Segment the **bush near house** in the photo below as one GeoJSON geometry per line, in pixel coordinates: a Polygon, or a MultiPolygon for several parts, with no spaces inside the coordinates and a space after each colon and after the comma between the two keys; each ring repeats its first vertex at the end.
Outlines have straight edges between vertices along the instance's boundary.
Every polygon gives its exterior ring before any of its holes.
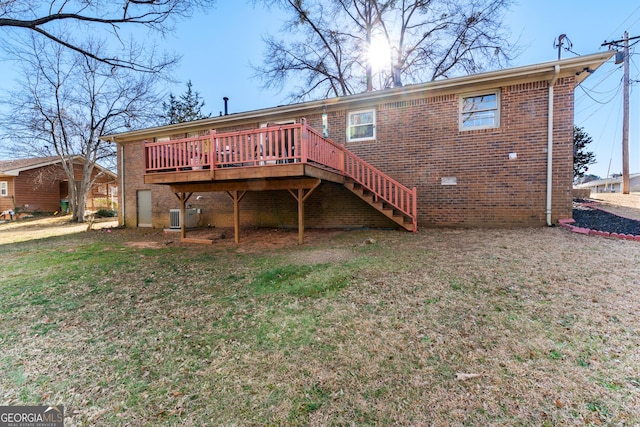
{"type": "Polygon", "coordinates": [[[117,215],[117,211],[108,209],[99,209],[95,214],[96,217],[101,217],[105,218],[110,217],[116,217],[117,215]]]}

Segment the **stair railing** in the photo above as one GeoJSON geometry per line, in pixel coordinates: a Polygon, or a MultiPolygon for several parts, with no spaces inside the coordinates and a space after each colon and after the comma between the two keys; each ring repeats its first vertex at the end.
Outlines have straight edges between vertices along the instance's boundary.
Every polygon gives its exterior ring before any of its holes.
{"type": "Polygon", "coordinates": [[[343,146],[325,138],[317,131],[303,122],[304,127],[302,132],[303,144],[303,162],[308,160],[322,164],[338,171],[350,178],[374,195],[374,200],[381,200],[392,206],[412,221],[413,231],[417,231],[417,191],[415,187],[411,189],[390,177],[343,146]]]}
{"type": "Polygon", "coordinates": [[[411,219],[413,226],[413,231],[417,231],[417,191],[416,186],[410,189],[373,166],[345,148],[344,150],[345,160],[345,175],[352,179],[364,188],[372,193],[376,201],[381,200],[392,206],[406,216],[411,219]]]}

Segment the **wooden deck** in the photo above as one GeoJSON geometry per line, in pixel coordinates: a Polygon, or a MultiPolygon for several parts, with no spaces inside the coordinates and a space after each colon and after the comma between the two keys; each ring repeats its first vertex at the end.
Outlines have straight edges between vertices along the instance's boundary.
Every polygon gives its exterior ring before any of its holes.
{"type": "MultiPolygon", "coordinates": [[[[234,220],[236,243],[239,239],[239,204],[246,191],[288,190],[298,202],[298,213],[299,243],[303,243],[304,223],[304,202],[323,180],[341,184],[375,208],[407,230],[417,231],[416,215],[416,188],[409,189],[353,154],[342,146],[326,138],[304,123],[287,125],[280,125],[253,130],[223,133],[210,132],[199,136],[168,141],[150,142],[145,143],[145,160],[146,166],[144,182],[148,184],[168,185],[181,202],[183,219],[187,201],[193,192],[227,192],[234,202],[234,220]]],[[[183,220],[182,240],[189,241],[185,233],[183,220]]]]}
{"type": "MultiPolygon", "coordinates": [[[[244,187],[246,181],[259,181],[261,186],[270,185],[270,181],[278,181],[284,179],[291,179],[311,177],[343,184],[345,180],[345,175],[320,166],[307,163],[293,163],[289,164],[278,164],[261,166],[237,167],[191,170],[184,170],[172,172],[165,172],[147,173],[144,177],[145,184],[162,184],[169,185],[173,188],[177,186],[184,189],[193,188],[200,188],[192,191],[226,191],[231,189],[244,187]],[[207,184],[211,186],[212,190],[202,190],[207,184]],[[192,187],[192,183],[197,185],[192,187]]],[[[261,190],[268,190],[271,188],[261,188],[261,190]]]]}

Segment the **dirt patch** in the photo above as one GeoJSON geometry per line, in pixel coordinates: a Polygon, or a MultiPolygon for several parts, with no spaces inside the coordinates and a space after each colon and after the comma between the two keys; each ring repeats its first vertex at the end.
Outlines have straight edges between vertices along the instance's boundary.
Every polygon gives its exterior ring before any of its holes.
{"type": "Polygon", "coordinates": [[[159,242],[155,241],[144,241],[142,242],[128,242],[127,241],[126,246],[140,249],[159,249],[166,248],[168,243],[159,242]]]}
{"type": "MultiPolygon", "coordinates": [[[[202,239],[211,240],[214,247],[219,248],[237,248],[238,252],[243,253],[249,253],[260,252],[270,248],[295,247],[299,246],[298,241],[298,230],[294,229],[261,228],[255,227],[241,227],[240,231],[239,244],[235,244],[233,228],[204,228],[188,230],[186,234],[187,238],[202,239]]],[[[313,245],[315,241],[331,238],[344,232],[340,230],[314,229],[306,229],[304,235],[304,245],[313,245]]],[[[180,244],[199,245],[199,244],[180,243],[180,232],[164,232],[163,240],[180,244]]]]}
{"type": "Polygon", "coordinates": [[[292,255],[291,260],[293,264],[308,265],[342,262],[351,259],[354,255],[352,251],[344,249],[326,249],[322,250],[313,250],[292,255]]]}

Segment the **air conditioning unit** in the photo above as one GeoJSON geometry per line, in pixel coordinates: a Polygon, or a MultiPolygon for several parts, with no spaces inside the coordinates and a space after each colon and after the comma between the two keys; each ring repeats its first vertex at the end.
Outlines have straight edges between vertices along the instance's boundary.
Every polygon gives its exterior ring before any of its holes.
{"type": "MultiPolygon", "coordinates": [[[[191,208],[185,210],[185,228],[192,228],[197,227],[200,219],[199,209],[191,208]]],[[[180,216],[180,209],[170,209],[170,229],[181,229],[180,216]]]]}

